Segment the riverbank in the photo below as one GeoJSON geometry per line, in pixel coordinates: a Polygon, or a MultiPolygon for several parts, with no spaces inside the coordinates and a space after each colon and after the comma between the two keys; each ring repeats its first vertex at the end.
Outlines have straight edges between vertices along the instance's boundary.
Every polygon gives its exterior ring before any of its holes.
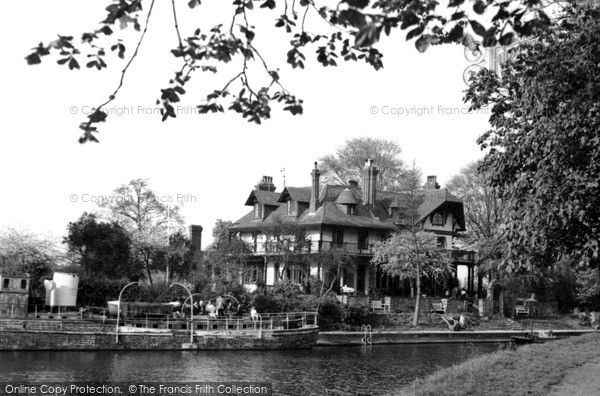
{"type": "Polygon", "coordinates": [[[419,396],[430,395],[507,395],[546,395],[552,392],[574,395],[583,386],[591,386],[590,392],[578,394],[597,394],[596,384],[583,384],[577,383],[578,378],[596,378],[597,372],[587,372],[591,370],[596,370],[598,366],[598,351],[600,351],[600,333],[596,332],[549,343],[529,345],[512,350],[501,351],[472,359],[456,366],[441,370],[423,379],[416,380],[410,385],[395,392],[390,396],[411,395],[419,396]]]}
{"type": "MultiPolygon", "coordinates": [[[[360,332],[320,332],[316,346],[358,346],[363,345],[367,341],[372,344],[414,344],[437,343],[499,343],[512,342],[514,336],[524,335],[522,330],[493,330],[471,331],[425,330],[419,330],[417,331],[375,331],[370,333],[360,332]]],[[[578,336],[596,332],[592,330],[562,330],[552,329],[553,334],[559,337],[567,337],[578,336]]],[[[545,328],[535,328],[532,333],[538,334],[545,328]]]]}

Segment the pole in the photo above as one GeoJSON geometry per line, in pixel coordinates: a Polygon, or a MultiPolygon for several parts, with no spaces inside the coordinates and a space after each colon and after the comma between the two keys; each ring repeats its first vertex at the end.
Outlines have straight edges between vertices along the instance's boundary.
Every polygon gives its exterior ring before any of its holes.
{"type": "Polygon", "coordinates": [[[125,289],[134,284],[139,284],[139,282],[130,282],[122,289],[119,295],[118,304],[117,317],[115,333],[116,338],[116,342],[118,345],[118,338],[119,324],[120,314],[121,298],[123,293],[125,289]]]}
{"type": "MultiPolygon", "coordinates": [[[[170,221],[170,207],[171,206],[167,205],[167,252],[168,254],[169,247],[170,221]]],[[[166,264],[165,284],[169,284],[169,268],[168,255],[167,253],[166,264]]]]}
{"type": "Polygon", "coordinates": [[[194,305],[193,300],[193,296],[191,292],[187,287],[182,284],[178,282],[174,282],[169,286],[171,287],[174,285],[178,285],[184,288],[189,294],[190,302],[191,306],[190,311],[190,344],[194,343],[193,342],[193,309],[194,305]]]}

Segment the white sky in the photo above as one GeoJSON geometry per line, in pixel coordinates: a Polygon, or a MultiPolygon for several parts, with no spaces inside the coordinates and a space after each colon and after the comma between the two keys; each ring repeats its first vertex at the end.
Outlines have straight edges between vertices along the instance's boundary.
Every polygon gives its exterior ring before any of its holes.
{"type": "MultiPolygon", "coordinates": [[[[42,0],[22,0],[3,3],[0,18],[0,30],[4,38],[0,67],[2,128],[0,134],[0,226],[15,226],[62,237],[68,222],[76,220],[83,212],[95,210],[94,197],[110,195],[113,189],[136,178],[150,178],[150,184],[159,196],[175,201],[178,195],[190,197],[181,210],[187,223],[204,226],[203,246],[208,245],[215,219],[236,220],[251,209],[244,206],[245,199],[263,174],[273,176],[279,191],[283,185],[281,169],[285,168],[287,186],[309,186],[312,163],[353,137],[369,136],[395,140],[404,149],[404,161],[416,160],[425,175],[436,174],[441,185],[466,164],[482,156],[475,140],[487,127],[487,114],[446,114],[457,111],[465,112],[463,72],[470,64],[460,46],[435,47],[420,55],[412,42],[404,42],[405,33],[395,34],[378,46],[384,54],[384,69],[377,72],[365,64],[342,63],[339,67],[326,69],[311,61],[304,71],[295,71],[285,63],[288,37],[281,38],[283,31],[269,28],[255,42],[273,69],[279,68],[284,87],[304,100],[304,116],[294,116],[275,108],[270,119],[260,126],[250,124],[234,113],[200,116],[181,112],[178,118],[162,123],[159,115],[146,115],[179,65],[168,52],[177,45],[170,12],[171,1],[157,0],[149,31],[117,100],[107,107],[109,111],[129,111],[125,116],[112,115],[101,127],[100,144],[78,144],[83,111],[104,101],[115,88],[125,61],[109,56],[109,71],[86,70],[72,71],[55,63],[56,58],[45,57],[41,65],[27,66],[24,58],[39,41],[50,42],[57,34],[78,36],[97,27],[108,1],[42,0]],[[411,115],[381,114],[393,108],[412,108],[411,115]],[[371,114],[371,106],[377,106],[378,114],[371,114]]],[[[187,37],[199,26],[209,30],[224,14],[219,8],[231,8],[230,1],[210,0],[191,13],[183,0],[178,3],[182,34],[187,37]]],[[[194,107],[207,92],[223,86],[237,70],[228,66],[221,75],[195,75],[180,106],[194,107]]],[[[320,27],[313,14],[308,26],[320,27]]],[[[135,42],[129,40],[127,54],[131,54],[135,42]]],[[[258,25],[263,17],[249,17],[258,25]]]]}

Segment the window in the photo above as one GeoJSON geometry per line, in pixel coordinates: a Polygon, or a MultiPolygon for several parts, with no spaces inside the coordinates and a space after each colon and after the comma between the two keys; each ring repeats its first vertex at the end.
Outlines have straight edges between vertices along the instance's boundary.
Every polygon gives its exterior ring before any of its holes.
{"type": "Polygon", "coordinates": [[[368,249],[368,232],[364,230],[360,230],[358,233],[358,248],[359,250],[363,250],[368,249]]]}
{"type": "Polygon", "coordinates": [[[290,199],[290,200],[287,201],[287,209],[286,214],[289,215],[295,215],[296,213],[296,208],[295,201],[294,201],[290,199]]]}
{"type": "Polygon", "coordinates": [[[27,281],[24,279],[22,279],[21,282],[21,289],[26,289],[27,285],[27,281]]]}
{"type": "Polygon", "coordinates": [[[6,277],[3,281],[3,288],[9,288],[9,279],[6,279],[6,277]]]}
{"type": "Polygon", "coordinates": [[[350,215],[354,215],[355,213],[355,205],[349,204],[345,206],[347,206],[347,214],[350,215]]]}
{"type": "Polygon", "coordinates": [[[343,245],[344,238],[344,234],[343,229],[335,228],[333,229],[332,230],[332,242],[333,246],[340,247],[343,245]]]}
{"type": "Polygon", "coordinates": [[[257,218],[261,218],[262,216],[262,205],[259,203],[254,203],[254,217],[257,218]]]}
{"type": "Polygon", "coordinates": [[[437,237],[437,246],[440,248],[446,248],[446,238],[443,236],[439,236],[441,237],[437,237]]]}
{"type": "Polygon", "coordinates": [[[443,226],[444,224],[444,215],[441,213],[437,212],[432,216],[432,220],[431,221],[433,226],[443,226]]]}
{"type": "Polygon", "coordinates": [[[247,271],[245,279],[245,283],[255,284],[258,280],[258,267],[252,267],[247,271]]]}
{"type": "Polygon", "coordinates": [[[279,263],[275,263],[274,270],[274,283],[279,283],[280,279],[280,265],[279,263]]]}
{"type": "Polygon", "coordinates": [[[295,284],[300,284],[304,281],[305,275],[303,270],[299,268],[289,268],[287,269],[286,270],[286,279],[295,284]]]}

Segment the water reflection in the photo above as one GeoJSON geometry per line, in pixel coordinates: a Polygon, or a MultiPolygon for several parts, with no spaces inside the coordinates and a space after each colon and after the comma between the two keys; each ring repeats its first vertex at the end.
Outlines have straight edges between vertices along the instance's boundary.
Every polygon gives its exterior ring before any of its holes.
{"type": "Polygon", "coordinates": [[[311,350],[287,351],[222,351],[98,352],[0,352],[0,371],[3,381],[96,381],[100,382],[139,381],[197,382],[240,381],[272,382],[275,395],[378,395],[390,392],[418,377],[424,376],[438,369],[458,363],[472,356],[496,350],[497,345],[483,344],[472,346],[461,344],[434,345],[376,345],[368,349],[357,347],[318,347],[311,350]]]}

